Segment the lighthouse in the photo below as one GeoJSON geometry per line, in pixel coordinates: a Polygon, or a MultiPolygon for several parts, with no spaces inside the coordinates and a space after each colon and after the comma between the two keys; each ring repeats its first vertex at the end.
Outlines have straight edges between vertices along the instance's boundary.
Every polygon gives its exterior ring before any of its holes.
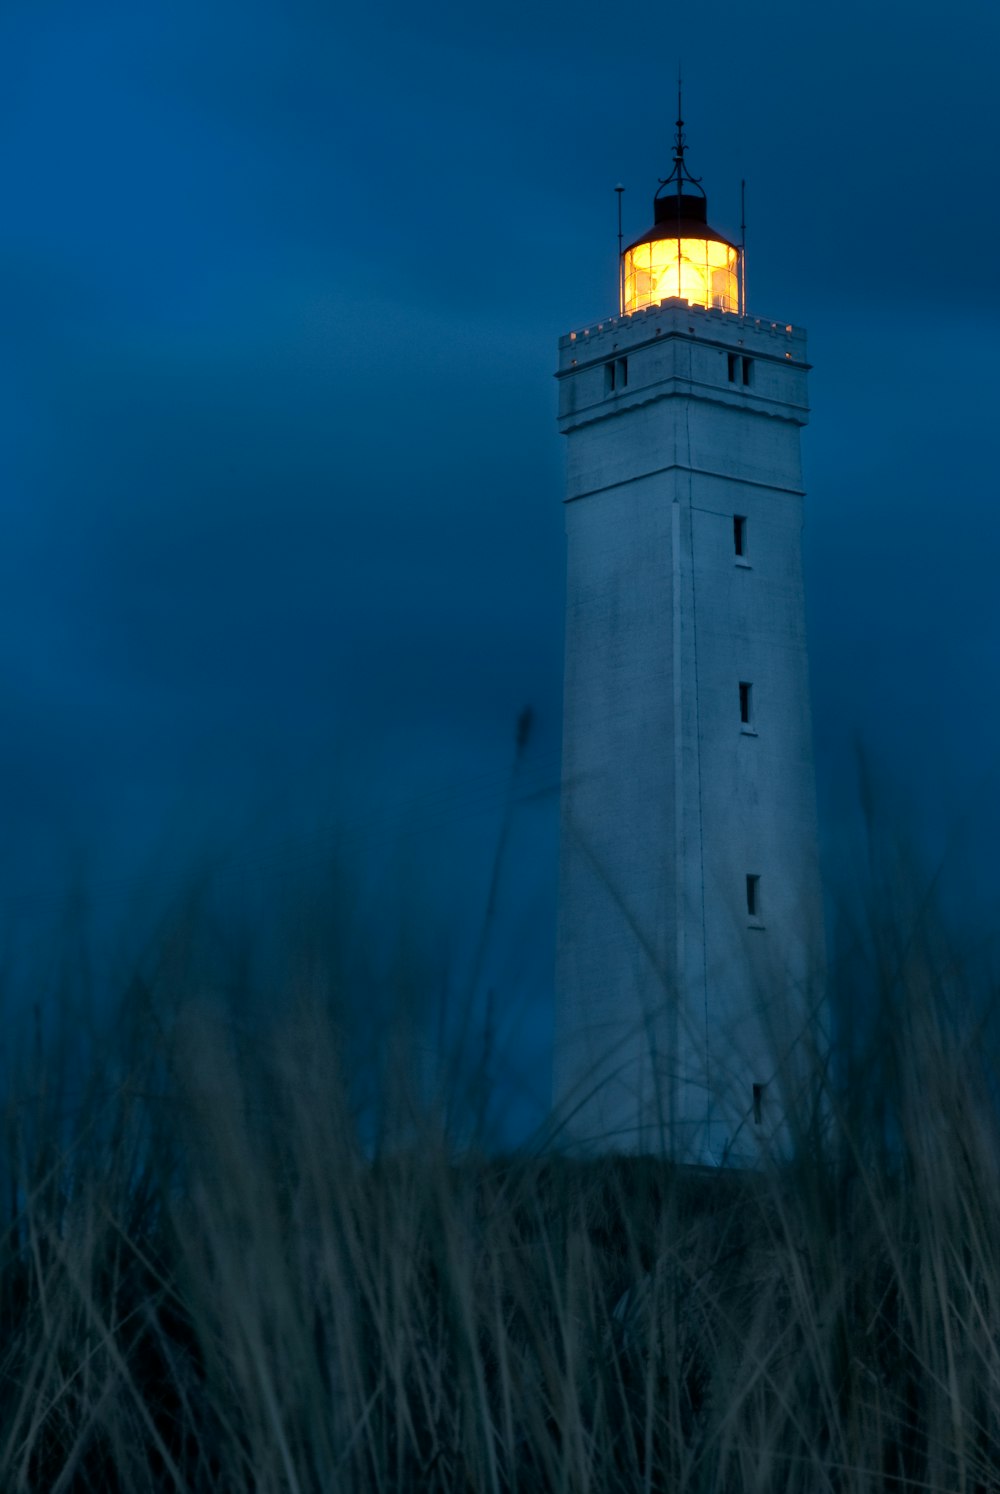
{"type": "Polygon", "coordinates": [[[823,995],[823,927],[802,567],[803,481],[799,435],[808,418],[806,337],[796,325],[747,314],[741,248],[710,226],[705,191],[689,170],[680,107],[672,171],[655,191],[652,226],[620,254],[618,314],[559,339],[559,427],[566,440],[567,591],[554,1072],[555,1111],[563,1136],[584,1149],[656,1152],[704,1165],[752,1159],[784,1132],[809,1070],[814,1019],[823,995]]]}

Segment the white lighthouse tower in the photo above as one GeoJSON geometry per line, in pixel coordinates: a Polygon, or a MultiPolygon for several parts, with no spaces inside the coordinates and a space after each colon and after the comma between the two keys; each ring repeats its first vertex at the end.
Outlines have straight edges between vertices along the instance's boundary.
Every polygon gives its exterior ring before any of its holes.
{"type": "Polygon", "coordinates": [[[683,120],[678,118],[673,171],[655,193],[653,226],[622,255],[619,315],[560,339],[558,424],[567,441],[566,519],[568,562],[560,885],[554,1078],[557,1115],[575,1144],[600,1149],[665,1151],[681,1160],[716,1162],[749,1157],[780,1127],[804,1071],[808,1029],[822,991],[823,934],[801,553],[803,500],[799,431],[808,419],[805,333],[789,324],[749,317],[740,294],[740,250],[708,226],[705,194],[686,166],[683,120]]]}

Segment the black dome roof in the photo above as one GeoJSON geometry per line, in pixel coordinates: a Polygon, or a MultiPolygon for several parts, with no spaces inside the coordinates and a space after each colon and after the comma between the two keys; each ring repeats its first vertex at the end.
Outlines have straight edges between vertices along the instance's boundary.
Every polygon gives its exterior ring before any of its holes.
{"type": "Polygon", "coordinates": [[[685,238],[696,238],[723,243],[732,248],[738,248],[731,241],[710,227],[707,222],[707,200],[704,194],[676,193],[654,198],[654,225],[627,247],[626,253],[642,244],[664,239],[685,238]]]}

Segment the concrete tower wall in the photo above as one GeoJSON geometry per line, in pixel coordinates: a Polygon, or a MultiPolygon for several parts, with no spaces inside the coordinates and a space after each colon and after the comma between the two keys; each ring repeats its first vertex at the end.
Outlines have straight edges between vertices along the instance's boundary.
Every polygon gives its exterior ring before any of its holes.
{"type": "Polygon", "coordinates": [[[567,501],[568,573],[560,910],[558,940],[555,1093],[572,1136],[601,1145],[660,1148],[707,1161],[747,1151],[775,1123],[780,1061],[801,1036],[822,972],[822,928],[801,561],[802,481],[798,432],[807,419],[805,340],[797,329],[669,303],[561,340],[559,424],[568,438],[567,501]],[[747,912],[747,875],[757,878],[758,915],[747,912]],[[750,685],[750,722],[741,722],[740,682],[750,685]],[[745,519],[745,555],[736,554],[735,516],[745,519]]]}

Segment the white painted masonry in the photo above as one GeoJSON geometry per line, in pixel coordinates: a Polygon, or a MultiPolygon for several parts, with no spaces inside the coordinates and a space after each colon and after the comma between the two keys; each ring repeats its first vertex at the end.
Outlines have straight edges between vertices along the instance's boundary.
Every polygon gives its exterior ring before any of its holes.
{"type": "Polygon", "coordinates": [[[672,301],[563,337],[559,347],[559,424],[567,439],[568,576],[554,1098],[568,1135],[581,1147],[660,1151],[703,1163],[750,1156],[780,1122],[783,1086],[795,1081],[804,1030],[822,987],[823,936],[801,555],[803,490],[799,434],[808,417],[805,334],[797,328],[672,301]],[[741,721],[740,684],[749,684],[750,722],[741,721]],[[745,555],[737,554],[735,518],[745,518],[745,555]],[[758,908],[748,911],[750,876],[758,908]]]}

